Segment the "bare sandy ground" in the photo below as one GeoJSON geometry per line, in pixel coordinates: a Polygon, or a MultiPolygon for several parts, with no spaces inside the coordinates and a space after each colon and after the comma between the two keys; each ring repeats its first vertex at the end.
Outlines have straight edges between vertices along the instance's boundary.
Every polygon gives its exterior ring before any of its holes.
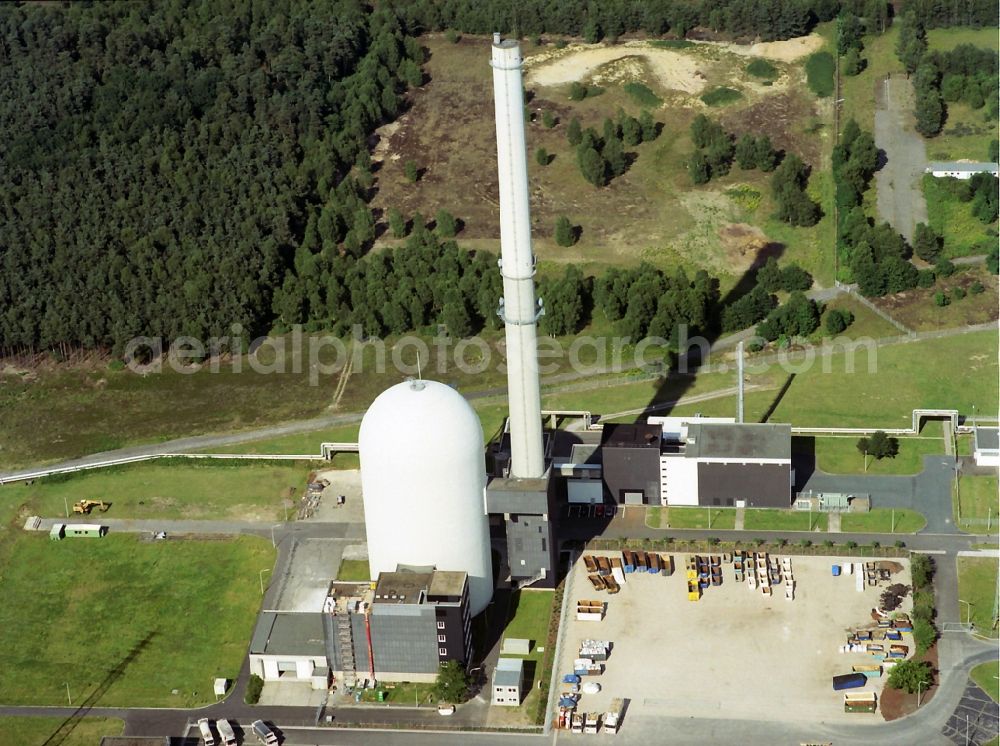
{"type": "Polygon", "coordinates": [[[527,58],[524,65],[528,68],[528,85],[556,86],[586,79],[599,68],[607,64],[624,58],[637,57],[645,60],[663,87],[692,94],[699,93],[707,85],[704,76],[698,71],[699,63],[695,58],[677,51],[651,47],[642,42],[631,42],[622,46],[609,47],[598,45],[569,47],[570,52],[557,56],[553,53],[544,53],[527,58]]]}
{"type": "MultiPolygon", "coordinates": [[[[587,79],[604,66],[619,60],[640,59],[646,62],[664,88],[697,95],[707,86],[707,80],[700,68],[705,62],[689,52],[654,47],[643,41],[632,41],[620,46],[588,45],[573,45],[563,50],[547,51],[525,58],[529,85],[557,86],[587,79]]],[[[695,42],[701,46],[748,57],[763,57],[787,63],[796,61],[819,49],[824,42],[819,36],[812,35],[783,41],[741,45],[729,43],[695,42]]]]}

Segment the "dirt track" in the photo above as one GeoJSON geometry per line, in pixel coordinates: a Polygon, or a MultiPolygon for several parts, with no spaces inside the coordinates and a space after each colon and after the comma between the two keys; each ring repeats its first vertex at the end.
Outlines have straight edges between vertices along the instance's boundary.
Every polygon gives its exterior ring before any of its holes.
{"type": "Polygon", "coordinates": [[[910,242],[917,223],[927,221],[927,211],[921,183],[927,159],[923,138],[914,130],[912,113],[913,103],[912,85],[905,79],[896,77],[888,81],[877,81],[875,91],[876,104],[874,137],[877,147],[885,153],[886,163],[876,174],[877,207],[880,220],[887,221],[910,242]]]}

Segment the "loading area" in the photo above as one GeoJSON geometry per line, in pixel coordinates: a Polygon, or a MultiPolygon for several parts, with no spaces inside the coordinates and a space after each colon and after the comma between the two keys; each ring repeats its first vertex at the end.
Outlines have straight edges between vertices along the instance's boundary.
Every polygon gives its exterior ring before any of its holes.
{"type": "MultiPolygon", "coordinates": [[[[755,567],[754,588],[745,569],[739,582],[732,555],[708,554],[708,581],[689,586],[688,566],[695,566],[693,554],[660,552],[659,557],[672,556],[672,573],[667,575],[662,561],[656,574],[638,567],[628,574],[618,567],[624,553],[594,551],[577,558],[567,582],[568,605],[562,624],[557,680],[581,672],[576,713],[608,713],[615,698],[628,700],[622,727],[630,733],[656,727],[655,719],[667,716],[743,719],[769,718],[791,721],[881,722],[880,714],[845,712],[845,694],[880,694],[887,675],[877,676],[871,667],[888,663],[864,644],[847,645],[858,630],[871,630],[871,644],[890,648],[872,614],[887,583],[910,584],[909,562],[897,559],[891,579],[872,584],[865,573],[862,582],[847,568],[858,559],[770,553],[768,572],[755,567]],[[611,643],[606,658],[587,672],[580,646],[594,639],[611,643]],[[870,672],[862,687],[835,692],[831,678],[855,672],[855,666],[870,672]],[[613,575],[603,591],[593,581],[595,561],[602,556],[612,565],[613,575]],[[761,580],[768,575],[769,595],[761,589],[761,580]],[[592,681],[600,684],[600,692],[593,693],[592,681]],[[786,593],[790,577],[794,589],[786,593]]],[[[558,698],[573,687],[559,682],[553,705],[558,725],[558,698]]],[[[899,641],[913,655],[913,635],[906,632],[899,641]]],[[[898,611],[907,612],[910,604],[909,596],[898,611]]]]}

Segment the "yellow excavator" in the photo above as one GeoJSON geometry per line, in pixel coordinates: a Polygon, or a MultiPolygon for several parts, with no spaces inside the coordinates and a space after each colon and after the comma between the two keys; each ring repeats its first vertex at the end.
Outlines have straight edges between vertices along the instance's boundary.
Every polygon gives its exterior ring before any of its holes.
{"type": "Polygon", "coordinates": [[[94,508],[98,508],[101,512],[105,512],[110,508],[110,504],[102,500],[97,500],[83,499],[73,504],[73,512],[76,514],[90,514],[94,508]]]}

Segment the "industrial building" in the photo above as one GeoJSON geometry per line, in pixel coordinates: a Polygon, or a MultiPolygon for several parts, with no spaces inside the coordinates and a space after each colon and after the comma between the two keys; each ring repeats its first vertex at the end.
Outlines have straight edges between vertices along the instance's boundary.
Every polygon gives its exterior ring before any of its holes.
{"type": "Polygon", "coordinates": [[[259,616],[249,649],[250,672],[259,676],[266,681],[294,681],[310,683],[313,689],[326,689],[329,681],[329,664],[327,656],[327,643],[322,615],[315,612],[288,612],[264,611],[259,616]]]}
{"type": "Polygon", "coordinates": [[[521,704],[524,675],[524,660],[516,658],[506,658],[500,657],[493,672],[491,704],[502,706],[517,706],[521,704]]]}
{"type": "MultiPolygon", "coordinates": [[[[606,496],[614,504],[787,508],[791,505],[794,474],[791,463],[791,429],[789,425],[736,423],[732,418],[708,418],[650,417],[646,424],[609,424],[604,426],[600,450],[601,474],[606,496]]],[[[588,482],[575,478],[567,483],[570,502],[583,502],[572,495],[588,482]]],[[[579,469],[581,465],[564,463],[561,468],[579,469]]]]}
{"type": "Polygon", "coordinates": [[[470,584],[467,573],[401,568],[392,572],[381,573],[375,583],[332,583],[322,613],[265,611],[260,615],[250,646],[250,671],[266,681],[309,682],[314,689],[326,689],[331,680],[352,687],[360,680],[429,682],[435,679],[442,662],[454,660],[467,665],[471,650],[470,584]]]}
{"type": "Polygon", "coordinates": [[[412,380],[395,385],[378,396],[364,416],[358,437],[371,580],[377,581],[383,573],[392,573],[400,566],[414,566],[469,574],[472,615],[480,613],[492,598],[493,582],[488,520],[484,500],[486,481],[483,433],[477,414],[460,394],[445,384],[427,380],[412,380]]]}
{"type": "Polygon", "coordinates": [[[998,164],[994,162],[952,161],[948,162],[929,162],[924,171],[931,174],[935,177],[949,177],[964,180],[971,179],[976,173],[988,173],[996,177],[998,176],[998,164]]]}

